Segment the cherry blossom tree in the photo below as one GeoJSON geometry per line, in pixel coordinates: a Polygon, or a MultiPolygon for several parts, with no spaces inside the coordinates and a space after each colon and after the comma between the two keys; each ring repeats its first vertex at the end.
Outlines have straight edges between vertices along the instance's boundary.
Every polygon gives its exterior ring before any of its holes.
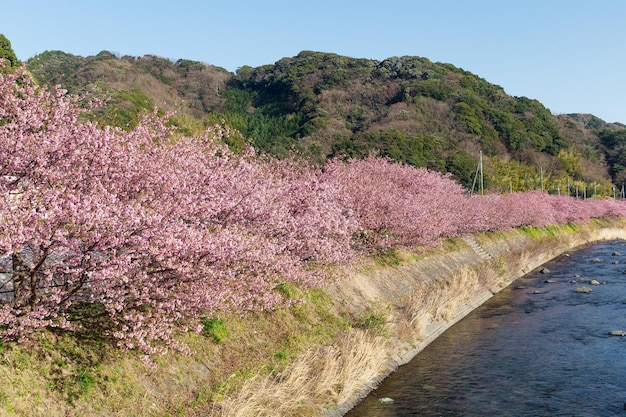
{"type": "Polygon", "coordinates": [[[457,235],[463,226],[464,203],[466,199],[462,186],[447,176],[425,169],[418,169],[414,167],[371,156],[363,160],[334,160],[327,163],[326,172],[333,180],[341,184],[349,199],[349,203],[359,222],[361,230],[361,240],[369,247],[387,247],[399,245],[433,245],[439,243],[443,238],[457,235]]]}
{"type": "Polygon", "coordinates": [[[327,163],[326,174],[341,185],[349,198],[348,203],[359,223],[359,235],[356,241],[360,248],[366,250],[402,245],[437,245],[443,238],[479,232],[502,230],[523,226],[543,226],[588,220],[593,217],[622,216],[626,215],[626,205],[623,201],[605,200],[583,200],[567,196],[554,196],[539,191],[471,196],[457,183],[447,176],[424,169],[418,169],[379,158],[370,157],[363,160],[331,161],[327,163]]]}
{"type": "Polygon", "coordinates": [[[192,323],[201,315],[223,310],[234,311],[270,309],[283,301],[274,288],[281,283],[294,282],[306,286],[320,285],[325,278],[323,265],[351,257],[350,240],[356,225],[344,207],[340,189],[335,183],[321,181],[315,170],[295,169],[295,162],[258,158],[250,148],[242,154],[233,154],[223,143],[230,130],[218,126],[210,129],[201,137],[174,137],[162,118],[149,114],[130,132],[80,121],[82,99],[66,95],[62,89],[38,88],[20,71],[0,77],[0,266],[4,298],[0,308],[0,324],[4,338],[19,338],[40,327],[72,328],[71,307],[84,304],[99,305],[112,322],[111,333],[124,348],[137,348],[149,354],[160,353],[171,347],[183,350],[171,333],[192,323]]]}

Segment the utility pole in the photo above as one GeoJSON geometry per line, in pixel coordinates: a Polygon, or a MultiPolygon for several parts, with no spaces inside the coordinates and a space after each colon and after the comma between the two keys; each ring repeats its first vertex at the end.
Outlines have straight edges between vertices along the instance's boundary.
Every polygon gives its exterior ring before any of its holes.
{"type": "Polygon", "coordinates": [[[484,186],[483,167],[482,154],[482,150],[480,151],[479,162],[473,183],[470,195],[473,195],[474,190],[476,185],[476,181],[479,180],[480,195],[484,195],[484,186]]]}
{"type": "Polygon", "coordinates": [[[484,183],[483,166],[482,149],[480,152],[480,163],[479,161],[480,167],[480,187],[481,195],[484,195],[484,183]]]}

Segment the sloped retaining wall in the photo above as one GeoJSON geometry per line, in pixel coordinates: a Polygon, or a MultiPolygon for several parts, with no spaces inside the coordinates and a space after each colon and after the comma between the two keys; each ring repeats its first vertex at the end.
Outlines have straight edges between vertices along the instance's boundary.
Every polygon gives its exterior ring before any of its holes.
{"type": "MultiPolygon", "coordinates": [[[[380,370],[375,378],[351,385],[351,392],[345,392],[340,402],[326,413],[326,417],[338,417],[344,415],[364,398],[374,388],[401,365],[406,364],[442,333],[501,290],[529,272],[561,254],[586,244],[603,240],[626,239],[626,231],[617,220],[614,227],[601,227],[591,224],[578,233],[561,231],[538,238],[533,238],[521,232],[508,234],[506,238],[491,240],[481,245],[470,237],[468,243],[469,249],[462,250],[395,267],[386,268],[365,274],[352,274],[330,289],[330,293],[351,314],[357,316],[375,307],[390,311],[387,326],[389,341],[385,346],[388,361],[380,366],[380,370]],[[433,305],[440,306],[434,310],[433,305]]],[[[348,356],[350,352],[341,353],[348,356]]]]}

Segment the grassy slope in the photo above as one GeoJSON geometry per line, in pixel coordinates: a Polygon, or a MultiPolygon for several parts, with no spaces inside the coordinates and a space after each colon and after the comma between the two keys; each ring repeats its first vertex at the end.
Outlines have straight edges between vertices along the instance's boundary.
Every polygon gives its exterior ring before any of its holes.
{"type": "Polygon", "coordinates": [[[458,239],[432,250],[417,248],[410,252],[391,252],[358,266],[325,290],[313,290],[303,293],[292,287],[283,288],[284,293],[303,302],[288,308],[240,317],[226,316],[207,324],[208,332],[183,336],[197,352],[192,357],[172,353],[158,359],[156,368],[147,368],[135,353],[118,351],[111,343],[94,332],[77,334],[42,332],[30,343],[3,344],[0,355],[0,415],[29,416],[237,416],[341,414],[385,376],[417,352],[436,328],[450,324],[475,296],[487,289],[495,291],[525,271],[567,249],[595,238],[594,231],[607,226],[623,227],[623,222],[611,223],[593,222],[585,227],[532,229],[476,236],[476,241],[496,252],[501,248],[510,248],[488,263],[479,263],[463,241],[458,239]]]}

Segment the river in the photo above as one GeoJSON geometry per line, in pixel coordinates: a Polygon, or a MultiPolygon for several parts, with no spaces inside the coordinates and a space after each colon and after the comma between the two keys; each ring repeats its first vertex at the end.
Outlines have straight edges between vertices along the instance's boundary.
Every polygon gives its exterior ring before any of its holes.
{"type": "Polygon", "coordinates": [[[591,417],[626,416],[626,337],[611,336],[610,331],[626,329],[626,246],[624,241],[608,241],[584,247],[569,254],[564,254],[544,265],[550,272],[535,271],[518,280],[449,329],[406,365],[401,367],[387,379],[360,404],[348,413],[347,417],[436,416],[512,416],[519,417],[544,416],[591,417]],[[589,288],[591,292],[576,292],[580,287],[589,288]]]}

